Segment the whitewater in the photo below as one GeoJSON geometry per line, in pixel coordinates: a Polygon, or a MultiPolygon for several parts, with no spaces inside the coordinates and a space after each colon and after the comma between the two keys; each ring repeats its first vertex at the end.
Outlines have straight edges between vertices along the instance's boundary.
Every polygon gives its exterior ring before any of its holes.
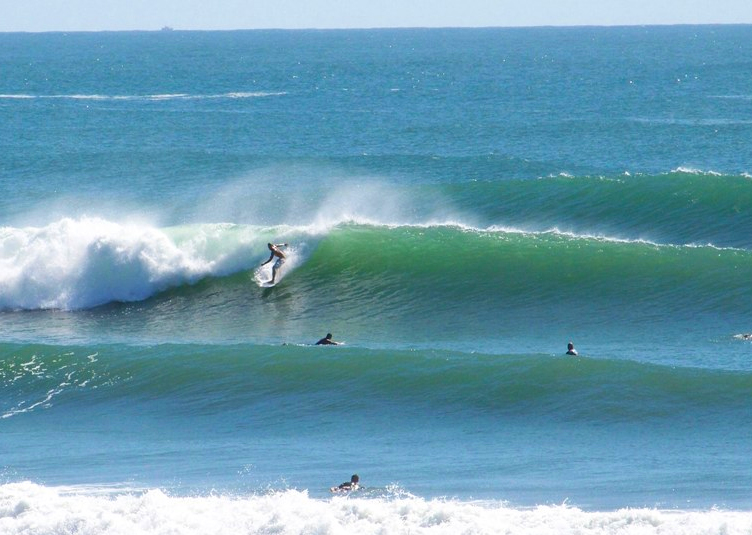
{"type": "Polygon", "coordinates": [[[326,502],[311,499],[305,492],[287,491],[251,498],[213,496],[205,498],[174,498],[156,490],[142,494],[77,496],[71,489],[41,489],[29,483],[3,487],[0,504],[7,514],[0,523],[10,533],[45,533],[74,532],[83,534],[192,533],[228,534],[235,533],[350,533],[353,529],[365,534],[390,533],[399,534],[522,533],[642,534],[647,533],[678,534],[749,533],[749,514],[716,511],[706,514],[648,510],[623,510],[606,513],[589,513],[566,505],[537,507],[529,510],[509,508],[502,503],[466,503],[449,500],[425,500],[414,497],[394,498],[395,491],[384,492],[387,496],[367,499],[335,498],[326,502]]]}

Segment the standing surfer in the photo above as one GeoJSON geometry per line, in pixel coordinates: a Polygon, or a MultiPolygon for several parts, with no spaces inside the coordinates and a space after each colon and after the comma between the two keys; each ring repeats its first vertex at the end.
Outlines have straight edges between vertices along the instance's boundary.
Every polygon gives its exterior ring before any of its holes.
{"type": "Polygon", "coordinates": [[[270,280],[270,284],[274,284],[276,278],[277,272],[284,263],[286,258],[285,254],[280,250],[280,247],[286,247],[289,245],[286,243],[278,244],[268,243],[268,247],[271,252],[269,259],[265,262],[260,265],[263,266],[272,261],[276,257],[277,259],[272,268],[272,279],[270,280]]]}

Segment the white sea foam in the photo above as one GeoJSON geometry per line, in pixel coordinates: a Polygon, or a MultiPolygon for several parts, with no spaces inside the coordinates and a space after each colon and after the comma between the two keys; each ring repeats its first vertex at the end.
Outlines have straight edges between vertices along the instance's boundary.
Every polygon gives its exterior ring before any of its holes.
{"type": "Polygon", "coordinates": [[[313,499],[306,492],[293,490],[256,496],[235,497],[211,496],[173,497],[159,490],[108,493],[46,487],[24,482],[0,486],[0,532],[6,535],[75,533],[80,535],[197,534],[235,535],[240,534],[364,534],[414,535],[503,534],[652,535],[748,534],[752,528],[752,512],[714,511],[664,511],[652,509],[628,509],[606,512],[589,512],[568,506],[543,506],[522,509],[510,507],[503,502],[469,502],[398,496],[375,498],[335,497],[328,499],[313,499]]]}
{"type": "Polygon", "coordinates": [[[681,166],[672,170],[671,173],[680,173],[697,175],[714,176],[722,176],[722,173],[710,170],[706,171],[707,170],[702,170],[689,167],[681,166]]]}
{"type": "MultiPolygon", "coordinates": [[[[249,254],[253,236],[241,236],[226,243],[220,237],[225,230],[217,225],[184,233],[175,230],[171,236],[168,231],[141,224],[123,224],[97,218],[65,218],[44,227],[15,228],[11,227],[0,228],[0,309],[69,309],[86,308],[113,301],[131,301],[140,300],[172,286],[194,282],[209,275],[223,275],[249,266],[255,259],[249,254]]],[[[255,248],[259,250],[263,236],[258,236],[255,248]]]]}

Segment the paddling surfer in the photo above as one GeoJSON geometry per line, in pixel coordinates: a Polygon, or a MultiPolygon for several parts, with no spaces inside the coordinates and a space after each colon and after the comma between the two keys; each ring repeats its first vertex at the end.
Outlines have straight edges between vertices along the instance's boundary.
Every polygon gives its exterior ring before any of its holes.
{"type": "Polygon", "coordinates": [[[331,487],[330,490],[331,492],[346,491],[352,491],[360,489],[359,481],[359,477],[357,474],[353,474],[349,482],[345,482],[335,487],[331,487]]]}
{"type": "Polygon", "coordinates": [[[323,338],[318,341],[317,341],[315,345],[340,345],[340,343],[333,340],[332,337],[333,336],[331,333],[327,333],[327,335],[323,338]]]}
{"type": "Polygon", "coordinates": [[[268,243],[268,247],[271,252],[269,259],[265,262],[260,265],[263,266],[272,261],[276,256],[276,260],[272,268],[272,278],[270,281],[271,284],[274,284],[276,278],[277,272],[285,262],[286,258],[285,254],[281,251],[280,247],[286,247],[289,245],[286,243],[278,244],[268,243]]]}

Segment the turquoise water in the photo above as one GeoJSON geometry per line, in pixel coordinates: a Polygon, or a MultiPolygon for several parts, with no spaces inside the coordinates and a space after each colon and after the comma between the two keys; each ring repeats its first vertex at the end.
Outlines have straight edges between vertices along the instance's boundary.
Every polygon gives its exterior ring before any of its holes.
{"type": "Polygon", "coordinates": [[[338,533],[355,529],[367,533],[746,533],[750,531],[752,346],[742,335],[752,332],[752,168],[751,28],[746,26],[626,28],[0,34],[0,386],[0,530],[9,533],[338,533]],[[265,289],[269,241],[290,243],[278,285],[265,289]],[[366,489],[348,496],[332,496],[328,489],[358,472],[366,489]],[[328,331],[343,347],[311,346],[328,331]],[[570,339],[581,356],[563,356],[570,339]]]}

